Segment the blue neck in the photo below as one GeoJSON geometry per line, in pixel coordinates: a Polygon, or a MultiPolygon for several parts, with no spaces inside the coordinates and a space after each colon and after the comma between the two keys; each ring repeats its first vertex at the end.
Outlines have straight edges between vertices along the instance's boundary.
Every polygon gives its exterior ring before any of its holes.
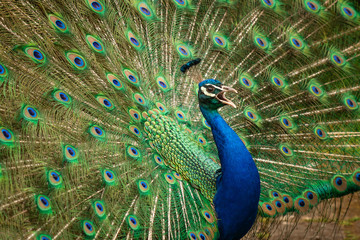
{"type": "Polygon", "coordinates": [[[217,110],[209,109],[200,105],[201,112],[211,127],[213,136],[217,147],[221,164],[222,174],[217,180],[217,191],[214,199],[215,209],[219,220],[218,224],[220,235],[220,239],[238,239],[245,235],[252,225],[256,217],[260,192],[260,181],[258,171],[252,157],[243,143],[237,135],[219,114],[217,110]]]}

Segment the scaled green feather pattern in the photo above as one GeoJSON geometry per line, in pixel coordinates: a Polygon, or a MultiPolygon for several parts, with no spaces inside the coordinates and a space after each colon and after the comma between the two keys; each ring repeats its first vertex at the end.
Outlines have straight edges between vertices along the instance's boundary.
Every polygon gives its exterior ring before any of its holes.
{"type": "MultiPolygon", "coordinates": [[[[360,3],[355,0],[252,0],[246,1],[188,0],[130,1],[110,0],[26,0],[22,1],[0,0],[0,239],[195,239],[218,239],[217,220],[212,201],[216,192],[216,181],[222,172],[210,127],[201,114],[197,101],[198,80],[213,78],[236,89],[239,94],[226,96],[236,103],[237,109],[225,107],[219,111],[229,125],[234,129],[250,152],[258,168],[261,180],[261,192],[257,222],[245,238],[254,239],[272,235],[291,238],[291,233],[302,215],[311,212],[310,218],[322,216],[328,221],[338,221],[342,216],[334,213],[347,204],[335,204],[336,199],[360,191],[360,53],[360,3]],[[184,73],[180,71],[181,65],[200,57],[201,62],[184,73]]],[[[310,220],[306,231],[321,229],[321,224],[310,220]]]]}

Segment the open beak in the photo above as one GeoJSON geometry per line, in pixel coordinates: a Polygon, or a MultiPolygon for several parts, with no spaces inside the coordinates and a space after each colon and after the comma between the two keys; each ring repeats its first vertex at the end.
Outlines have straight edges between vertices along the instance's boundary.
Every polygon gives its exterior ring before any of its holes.
{"type": "Polygon", "coordinates": [[[237,91],[233,88],[226,86],[222,86],[222,91],[215,96],[217,100],[218,100],[223,103],[231,106],[235,108],[236,108],[236,105],[231,101],[225,97],[226,92],[232,92],[237,93],[237,91]]]}

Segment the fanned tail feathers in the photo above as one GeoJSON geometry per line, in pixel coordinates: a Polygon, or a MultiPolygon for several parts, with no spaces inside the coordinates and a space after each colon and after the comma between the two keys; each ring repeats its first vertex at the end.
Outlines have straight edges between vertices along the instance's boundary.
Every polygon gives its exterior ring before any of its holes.
{"type": "Polygon", "coordinates": [[[18,1],[1,0],[0,5],[0,171],[0,239],[187,239],[217,239],[216,215],[212,205],[220,166],[209,126],[198,109],[197,82],[200,77],[217,79],[239,91],[234,100],[238,109],[223,108],[221,113],[245,144],[256,162],[261,177],[261,191],[259,220],[247,237],[260,237],[259,232],[283,231],[287,237],[293,229],[278,229],[279,219],[293,217],[294,226],[302,214],[315,207],[317,213],[326,215],[328,208],[316,207],[321,201],[332,204],[334,199],[360,190],[359,58],[360,48],[359,4],[355,1],[319,1],[301,0],[293,1],[257,0],[236,2],[200,0],[122,1],[97,0],[69,1],[18,1]],[[201,57],[195,71],[180,71],[181,66],[201,57]]]}

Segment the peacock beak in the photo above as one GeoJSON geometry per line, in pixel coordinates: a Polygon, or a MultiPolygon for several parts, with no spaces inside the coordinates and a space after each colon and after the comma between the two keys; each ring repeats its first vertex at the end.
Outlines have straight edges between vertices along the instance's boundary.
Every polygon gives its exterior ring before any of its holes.
{"type": "Polygon", "coordinates": [[[224,104],[229,105],[235,108],[236,108],[236,106],[233,102],[226,98],[225,94],[227,93],[225,92],[232,92],[237,93],[237,92],[234,88],[226,86],[223,86],[221,87],[222,91],[216,95],[216,99],[223,103],[224,104]]]}

